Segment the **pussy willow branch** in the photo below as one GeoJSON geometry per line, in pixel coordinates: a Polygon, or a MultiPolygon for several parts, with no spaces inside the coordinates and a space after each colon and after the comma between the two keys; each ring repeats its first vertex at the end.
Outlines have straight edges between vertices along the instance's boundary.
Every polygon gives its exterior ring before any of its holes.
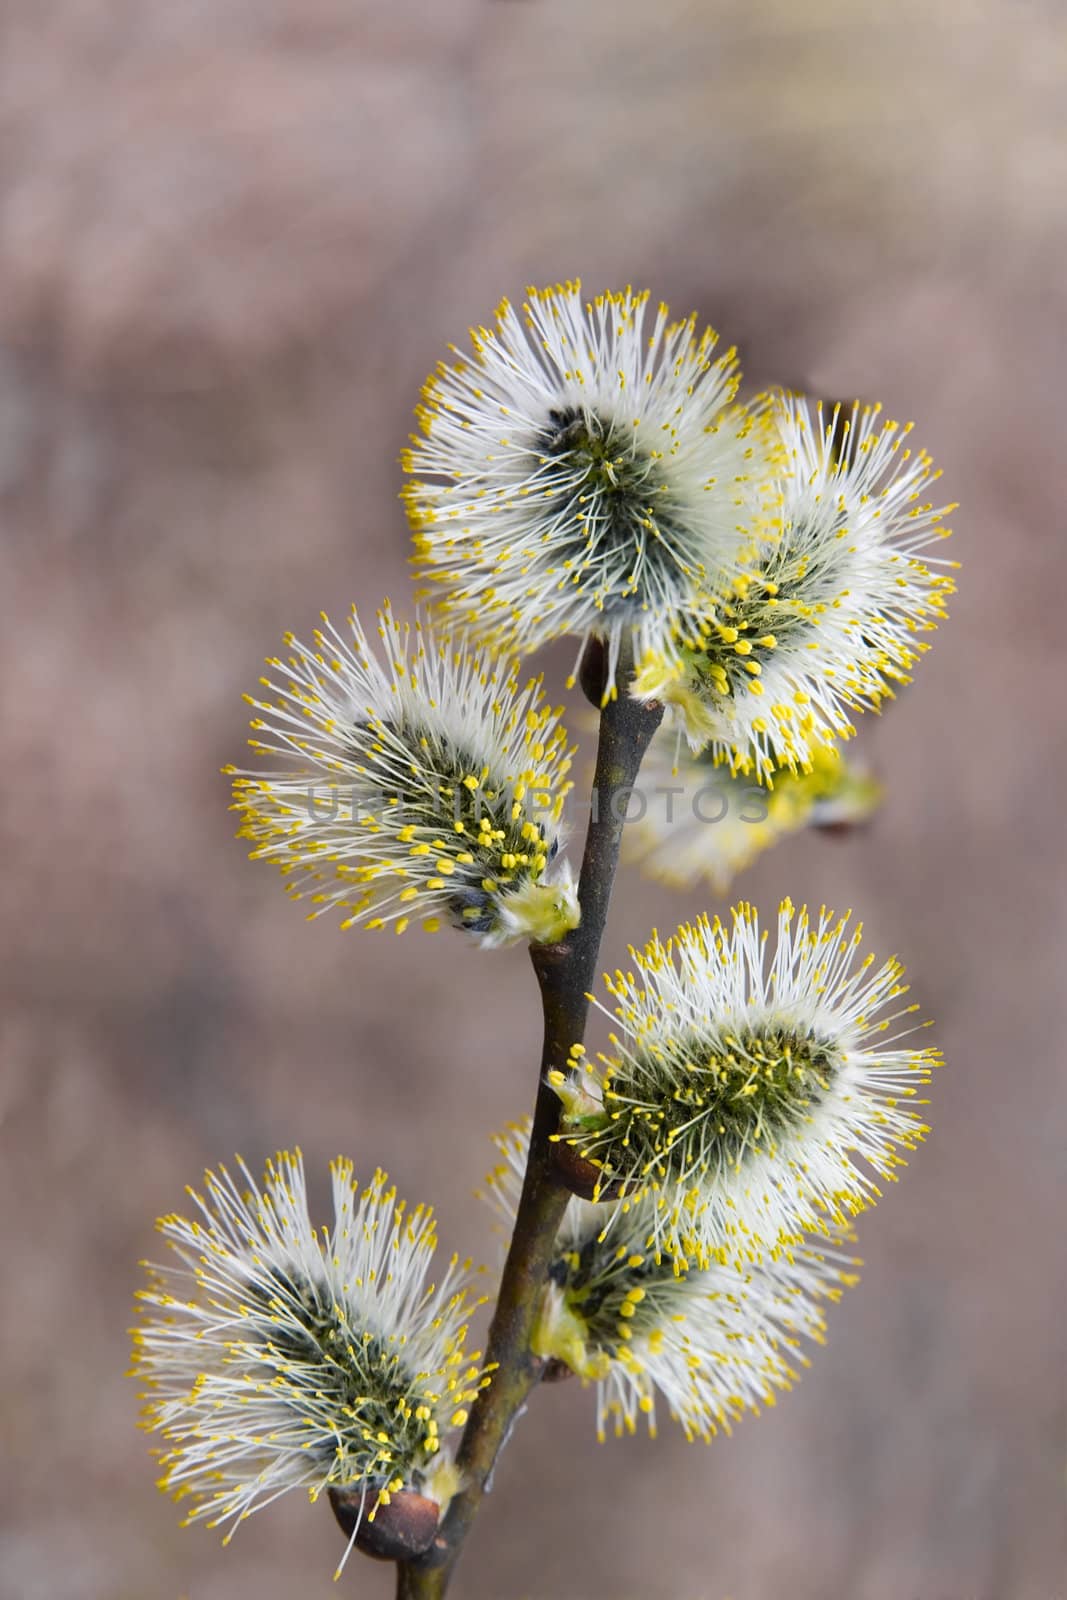
{"type": "Polygon", "coordinates": [[[554,1177],[551,1136],[557,1130],[560,1102],[544,1080],[549,1069],[567,1070],[570,1047],[583,1040],[592,986],[617,866],[629,791],[635,783],[643,756],[662,716],[662,707],[643,707],[628,696],[633,657],[625,646],[618,670],[619,694],[601,713],[591,812],[579,882],[580,925],[557,945],[531,945],[531,957],[542,995],[544,1031],[534,1118],[524,1182],[487,1344],[486,1361],[495,1365],[492,1380],[473,1405],[456,1460],[465,1486],[452,1502],[430,1553],[421,1562],[398,1568],[397,1600],[441,1600],[465,1540],[482,1501],[496,1458],[519,1411],[541,1375],[543,1364],[531,1354],[530,1343],[540,1287],[551,1263],[553,1244],[570,1195],[554,1177]]]}

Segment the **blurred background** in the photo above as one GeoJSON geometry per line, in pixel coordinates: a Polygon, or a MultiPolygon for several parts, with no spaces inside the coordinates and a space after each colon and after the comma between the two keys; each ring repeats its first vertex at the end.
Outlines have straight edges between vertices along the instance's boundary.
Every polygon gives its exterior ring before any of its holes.
{"type": "MultiPolygon", "coordinates": [[[[300,1142],[325,1202],[325,1161],[340,1150],[437,1206],[446,1244],[496,1262],[492,1221],[471,1195],[492,1157],[486,1136],[530,1103],[539,1032],[535,987],[522,949],[483,956],[453,937],[377,939],[304,919],[234,839],[222,763],[243,758],[247,690],[284,629],[408,593],[398,457],[425,371],[506,293],[580,274],[590,289],[632,282],[708,319],[739,344],[748,376],[886,402],[942,464],[965,568],[952,617],[904,698],[861,739],[891,790],[874,828],[846,839],[806,836],[766,856],[738,888],[769,910],[783,894],[859,910],[874,950],[902,954],[950,1063],[936,1083],[932,1138],[861,1233],[865,1283],[835,1311],[829,1344],[778,1410],[704,1450],[664,1426],[659,1441],[594,1444],[592,1395],[566,1384],[537,1395],[508,1452],[454,1588],[457,1600],[1051,1600],[1063,1597],[1065,1030],[1055,1021],[1067,936],[1063,835],[1064,358],[1067,22],[1059,0],[899,0],[890,8],[831,0],[396,0],[7,0],[0,21],[0,701],[3,717],[0,1432],[0,1593],[4,1600],[237,1600],[392,1595],[391,1571],[354,1558],[339,1588],[330,1583],[341,1542],[328,1511],[291,1498],[245,1526],[227,1551],[158,1495],[126,1365],[138,1259],[156,1251],[152,1224],[212,1162],[300,1142]]],[[[620,884],[603,956],[709,906],[707,893],[670,894],[630,876],[620,884]]],[[[572,649],[544,661],[559,693],[572,649]]]]}

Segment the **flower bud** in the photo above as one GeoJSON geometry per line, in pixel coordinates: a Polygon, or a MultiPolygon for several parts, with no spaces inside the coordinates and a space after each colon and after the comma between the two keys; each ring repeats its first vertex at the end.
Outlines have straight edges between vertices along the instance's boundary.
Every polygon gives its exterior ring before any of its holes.
{"type": "Polygon", "coordinates": [[[437,1502],[413,1490],[403,1489],[392,1494],[370,1491],[358,1484],[348,1488],[330,1487],[329,1498],[334,1514],[343,1532],[361,1552],[375,1559],[398,1562],[413,1560],[426,1553],[432,1544],[438,1525],[440,1508],[437,1502]]]}
{"type": "Polygon", "coordinates": [[[568,1142],[565,1135],[560,1135],[552,1147],[552,1156],[557,1180],[573,1194],[586,1201],[610,1201],[622,1198],[625,1193],[625,1183],[606,1174],[602,1165],[583,1156],[578,1148],[568,1142]]]}
{"type": "Polygon", "coordinates": [[[750,547],[769,538],[767,522],[777,491],[772,469],[778,441],[762,412],[754,416],[733,401],[740,381],[735,349],[716,353],[717,334],[697,328],[696,317],[672,321],[667,306],[650,307],[648,291],[607,292],[584,303],[578,281],[530,292],[522,310],[502,301],[492,327],[472,330],[473,356],[437,365],[424,388],[417,433],[401,460],[409,477],[405,500],[415,536],[417,572],[428,581],[450,631],[525,654],[564,634],[603,640],[603,669],[595,703],[613,696],[622,640],[629,634],[638,650],[672,653],[675,625],[700,615],[709,583],[740,578],[750,547]]]}
{"type": "MultiPolygon", "coordinates": [[[[773,1403],[777,1392],[789,1388],[806,1362],[802,1341],[822,1342],[826,1310],[856,1278],[857,1261],[841,1248],[852,1241],[847,1231],[832,1230],[829,1238],[794,1243],[790,1252],[752,1267],[695,1259],[647,1248],[658,1205],[657,1197],[647,1196],[615,1206],[591,1205],[576,1197],[567,1204],[538,1300],[530,1344],[540,1362],[541,1382],[555,1382],[573,1373],[584,1386],[596,1386],[597,1432],[633,1433],[642,1417],[654,1433],[656,1404],[662,1399],[689,1439],[709,1439],[748,1412],[773,1403]]],[[[487,1199],[509,1223],[514,1219],[528,1153],[529,1123],[511,1127],[494,1141],[503,1160],[487,1178],[487,1199]]]]}
{"type": "Polygon", "coordinates": [[[598,710],[602,707],[608,686],[607,655],[603,642],[594,636],[589,641],[583,653],[578,676],[579,685],[586,699],[598,710]]]}
{"type": "Polygon", "coordinates": [[[334,1219],[333,1229],[313,1227],[309,1209],[301,1154],[282,1152],[269,1163],[259,1184],[240,1160],[236,1176],[224,1169],[206,1174],[206,1194],[189,1191],[198,1213],[192,1220],[168,1215],[159,1228],[178,1260],[150,1269],[149,1287],[139,1294],[144,1320],[135,1332],[134,1372],[145,1384],[144,1426],[163,1436],[160,1487],[185,1502],[186,1521],[226,1527],[226,1540],[249,1515],[289,1490],[303,1490],[314,1502],[325,1490],[353,1543],[387,1559],[410,1559],[425,1550],[460,1479],[446,1437],[461,1426],[487,1375],[465,1346],[468,1318],[478,1302],[469,1295],[469,1264],[436,1261],[436,1231],[430,1208],[406,1206],[381,1170],[360,1190],[350,1160],[332,1164],[334,1219]]]}
{"type": "Polygon", "coordinates": [[[580,922],[574,873],[558,854],[571,753],[556,709],[546,703],[539,679],[521,685],[516,663],[435,638],[427,628],[399,623],[386,604],[379,615],[380,650],[373,649],[353,609],[346,636],[325,618],[310,647],[287,635],[288,658],[269,661],[275,676],[261,679],[269,697],[248,697],[255,711],[253,749],[271,759],[270,768],[253,772],[232,769],[235,808],[244,816],[240,834],[253,845],[251,854],[278,867],[293,898],[307,898],[310,918],[339,910],[342,928],[394,929],[399,935],[414,923],[430,933],[449,923],[488,948],[519,941],[556,942],[580,922]]]}
{"type": "Polygon", "coordinates": [[[570,1379],[575,1375],[571,1367],[561,1360],[553,1356],[544,1359],[544,1364],[541,1376],[541,1383],[555,1384],[570,1379]]]}
{"type": "Polygon", "coordinates": [[[673,887],[687,889],[703,878],[720,894],[727,893],[735,877],[767,849],[810,827],[826,832],[844,832],[873,815],[882,798],[882,787],[861,763],[851,760],[832,745],[813,746],[807,771],[778,766],[761,784],[754,776],[731,771],[729,763],[711,749],[693,753],[669,726],[654,735],[640,773],[648,803],[627,828],[623,842],[623,859],[673,887]]]}
{"type": "Polygon", "coordinates": [[[643,1198],[650,1202],[649,1246],[675,1255],[743,1264],[772,1258],[804,1233],[844,1225],[882,1193],[876,1180],[892,1181],[926,1133],[923,1090],[940,1058],[938,1050],[913,1046],[917,1024],[902,965],[895,957],[877,967],[873,955],[861,956],[862,927],[823,908],[814,918],[786,901],[780,907],[776,943],[770,949],[751,905],[735,906],[729,927],[704,917],[631,953],[636,970],[606,978],[621,1032],[611,1035],[612,1052],[574,1077],[548,1074],[564,1104],[558,1139],[575,1148],[569,1163],[577,1180],[597,1171],[602,1196],[613,1179],[625,1184],[624,1208],[643,1198]]]}
{"type": "Polygon", "coordinates": [[[926,498],[938,475],[925,451],[912,449],[907,427],[881,419],[879,406],[834,407],[832,416],[800,399],[776,395],[767,406],[784,454],[776,539],[758,551],[730,592],[720,592],[694,627],[681,631],[674,651],[650,652],[636,677],[636,695],[666,701],[694,751],[709,747],[715,758],[771,787],[781,766],[807,773],[817,748],[852,736],[852,713],[880,708],[905,683],[929,646],[924,638],[944,616],[954,585],[950,563],[931,553],[950,532],[943,519],[955,508],[926,498]]]}

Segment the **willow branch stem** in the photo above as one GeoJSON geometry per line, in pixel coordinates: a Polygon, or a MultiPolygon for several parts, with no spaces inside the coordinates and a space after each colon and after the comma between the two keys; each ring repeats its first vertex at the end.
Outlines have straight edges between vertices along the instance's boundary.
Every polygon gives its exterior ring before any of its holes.
{"type": "Polygon", "coordinates": [[[449,1575],[445,1567],[422,1569],[412,1565],[402,1564],[397,1567],[396,1600],[435,1600],[444,1594],[449,1575]]]}
{"type": "Polygon", "coordinates": [[[625,646],[618,671],[619,693],[602,710],[589,824],[579,882],[580,925],[557,945],[531,945],[530,954],[542,995],[544,1034],[528,1160],[514,1228],[488,1336],[486,1359],[495,1368],[491,1382],[475,1401],[456,1457],[465,1487],[452,1501],[431,1551],[419,1562],[398,1568],[397,1600],[441,1600],[487,1489],[497,1456],[526,1400],[541,1376],[544,1364],[530,1352],[530,1343],[538,1301],[537,1286],[544,1281],[552,1259],[555,1238],[570,1196],[554,1173],[552,1136],[558,1128],[560,1101],[545,1079],[549,1070],[569,1068],[571,1047],[584,1039],[589,1000],[613,887],[628,804],[644,754],[662,716],[662,706],[642,706],[628,695],[633,658],[625,646]]]}

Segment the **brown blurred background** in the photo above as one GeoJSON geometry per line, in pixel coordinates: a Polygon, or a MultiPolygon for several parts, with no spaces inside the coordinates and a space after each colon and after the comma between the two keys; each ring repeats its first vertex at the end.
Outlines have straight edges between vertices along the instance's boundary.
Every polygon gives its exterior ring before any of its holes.
{"type": "MultiPolygon", "coordinates": [[[[767,909],[784,893],[861,911],[873,949],[902,953],[950,1061],[936,1085],[933,1135],[901,1185],[862,1226],[865,1282],[834,1315],[828,1347],[777,1411],[705,1451],[674,1434],[597,1448],[590,1395],[568,1385],[538,1394],[507,1455],[456,1584],[457,1600],[1048,1600],[1062,1595],[1064,1070],[1063,671],[1067,22],[1059,0],[851,3],[847,0],[398,0],[7,0],[0,21],[0,701],[3,707],[2,1353],[0,1594],[4,1600],[236,1600],[391,1595],[390,1571],[357,1561],[331,1586],[340,1540],[327,1511],[291,1498],[245,1526],[227,1551],[158,1496],[125,1367],[137,1259],[156,1249],[151,1224],[211,1162],[299,1141],[317,1172],[340,1149],[438,1206],[445,1242],[495,1261],[491,1222],[470,1195],[490,1159],[487,1134],[530,1103],[539,1027],[534,985],[522,950],[480,956],[455,937],[385,939],[308,924],[234,840],[220,764],[243,755],[246,690],[284,628],[407,592],[397,459],[424,372],[507,292],[581,273],[588,287],[641,283],[739,341],[747,371],[914,415],[955,499],[961,594],[912,692],[863,735],[892,792],[872,832],[845,841],[811,837],[772,853],[739,886],[767,909]]],[[[604,955],[707,905],[629,879],[620,885],[604,955]]],[[[560,686],[571,646],[545,663],[560,686]]]]}

